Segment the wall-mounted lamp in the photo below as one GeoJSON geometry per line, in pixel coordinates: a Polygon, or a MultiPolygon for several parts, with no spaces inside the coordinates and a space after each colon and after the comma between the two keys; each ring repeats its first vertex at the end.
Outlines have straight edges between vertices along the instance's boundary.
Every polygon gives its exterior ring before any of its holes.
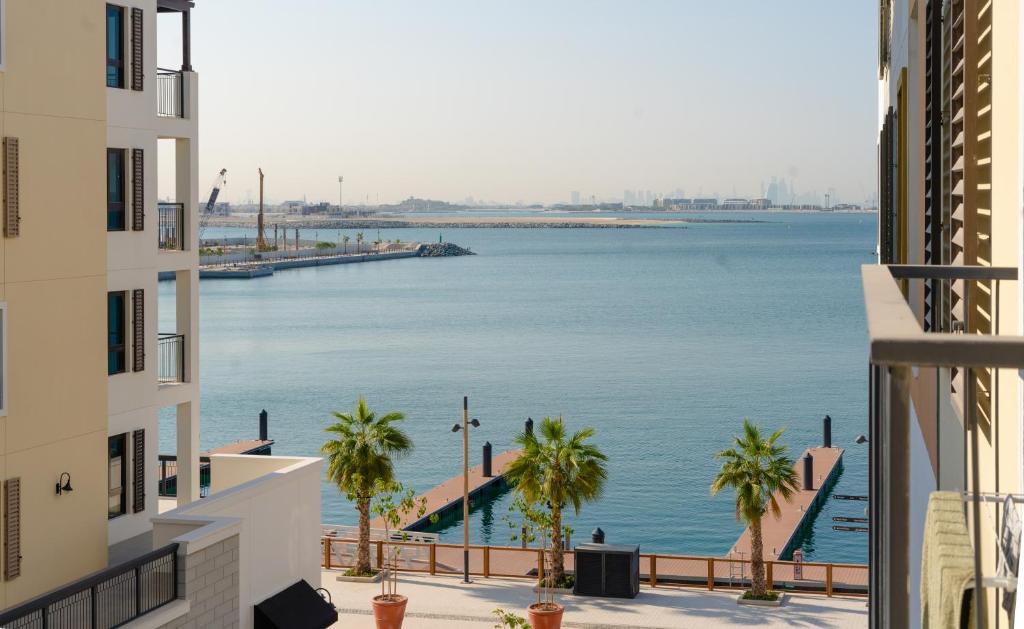
{"type": "Polygon", "coordinates": [[[70,473],[65,472],[60,475],[58,482],[56,484],[56,494],[60,495],[65,492],[69,492],[73,491],[73,489],[70,482],[71,478],[70,473]]]}

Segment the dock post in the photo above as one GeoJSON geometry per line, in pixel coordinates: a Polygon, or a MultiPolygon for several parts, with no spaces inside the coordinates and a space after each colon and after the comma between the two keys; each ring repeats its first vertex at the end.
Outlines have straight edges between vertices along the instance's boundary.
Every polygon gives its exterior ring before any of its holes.
{"type": "Polygon", "coordinates": [[[649,564],[649,573],[650,583],[651,587],[657,587],[657,554],[650,555],[649,564]]]}
{"type": "Polygon", "coordinates": [[[823,419],[823,448],[832,448],[831,430],[832,418],[827,414],[823,419]]]}
{"type": "Polygon", "coordinates": [[[707,560],[707,587],[709,591],[714,591],[714,558],[709,557],[707,560]]]}
{"type": "Polygon", "coordinates": [[[803,459],[804,466],[803,469],[803,488],[808,491],[813,490],[813,457],[808,450],[803,459]]]}
{"type": "Polygon", "coordinates": [[[483,472],[483,476],[488,478],[493,476],[492,471],[492,445],[488,440],[483,446],[482,462],[483,472]]]}
{"type": "Polygon", "coordinates": [[[429,575],[436,575],[436,543],[431,543],[429,547],[429,575]]]}
{"type": "Polygon", "coordinates": [[[262,441],[268,441],[268,413],[264,408],[259,415],[259,439],[262,441]]]}
{"type": "Polygon", "coordinates": [[[528,417],[525,423],[525,429],[524,427],[525,434],[529,435],[533,434],[533,430],[534,424],[532,418],[528,417]]]}
{"type": "Polygon", "coordinates": [[[826,593],[830,598],[833,594],[833,565],[830,563],[826,565],[826,593]]]}
{"type": "Polygon", "coordinates": [[[490,576],[490,545],[485,545],[483,549],[483,575],[486,579],[490,576]]]}
{"type": "Polygon", "coordinates": [[[330,551],[331,541],[330,537],[324,537],[322,542],[324,549],[323,564],[325,569],[331,569],[331,556],[330,551]]]}

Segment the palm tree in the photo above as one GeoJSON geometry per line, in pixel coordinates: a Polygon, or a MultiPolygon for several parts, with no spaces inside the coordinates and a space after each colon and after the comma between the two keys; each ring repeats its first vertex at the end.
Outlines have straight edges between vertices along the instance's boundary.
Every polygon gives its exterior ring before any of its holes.
{"type": "Polygon", "coordinates": [[[343,245],[343,254],[348,252],[347,251],[347,243],[349,242],[350,238],[347,234],[342,237],[343,245]]]}
{"type": "Polygon", "coordinates": [[[363,232],[358,232],[356,235],[357,249],[357,253],[361,253],[361,244],[364,240],[364,236],[363,232]]]}
{"type": "Polygon", "coordinates": [[[757,426],[745,419],[742,437],[735,437],[735,447],[717,453],[716,457],[722,460],[722,467],[711,486],[711,494],[715,495],[727,487],[734,488],[736,496],[736,518],[749,524],[751,536],[751,552],[752,596],[763,597],[767,592],[763,554],[762,519],[769,511],[777,519],[782,515],[777,497],[789,502],[798,488],[793,461],[785,455],[787,447],[776,443],[785,429],[779,429],[764,440],[757,426]]]}
{"type": "Polygon", "coordinates": [[[370,504],[379,483],[386,484],[394,481],[393,459],[408,455],[413,447],[410,437],[394,424],[405,419],[401,412],[392,412],[380,417],[368,408],[365,399],[360,398],[353,413],[332,412],[333,417],[338,421],[325,429],[333,436],[323,444],[321,451],[328,459],[327,475],[356,505],[359,516],[358,548],[355,574],[370,574],[369,540],[370,504]]]}
{"type": "Polygon", "coordinates": [[[592,427],[585,428],[568,437],[562,419],[545,417],[541,422],[539,439],[534,433],[521,433],[515,440],[522,448],[522,453],[506,468],[505,477],[529,504],[546,504],[550,510],[552,557],[551,584],[556,585],[565,581],[562,540],[562,510],[570,504],[578,516],[583,503],[596,500],[601,494],[607,475],[605,464],[607,457],[595,446],[586,442],[596,433],[592,427]]]}

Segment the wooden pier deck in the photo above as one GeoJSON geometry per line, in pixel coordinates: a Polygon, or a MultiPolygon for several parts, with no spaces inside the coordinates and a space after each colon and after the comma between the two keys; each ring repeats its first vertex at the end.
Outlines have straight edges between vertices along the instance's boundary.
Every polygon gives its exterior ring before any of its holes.
{"type": "MultiPolygon", "coordinates": [[[[431,516],[436,514],[439,518],[462,507],[463,493],[463,475],[460,473],[416,498],[417,503],[422,498],[426,498],[426,510],[422,518],[413,513],[403,518],[398,528],[405,530],[419,530],[428,524],[431,516]]],[[[519,456],[519,450],[511,450],[492,457],[492,476],[484,478],[482,464],[469,468],[469,490],[470,500],[488,488],[498,483],[504,482],[503,476],[505,467],[519,456]]],[[[371,528],[385,528],[382,518],[376,518],[370,524],[371,528]]]]}
{"type": "MultiPolygon", "coordinates": [[[[813,447],[804,451],[796,461],[795,468],[799,489],[790,502],[778,499],[783,514],[778,519],[768,514],[762,521],[762,533],[765,560],[789,559],[799,538],[801,530],[812,522],[813,516],[838,476],[844,451],[840,448],[813,447]],[[803,458],[808,451],[813,458],[813,490],[803,490],[803,458]]],[[[741,535],[730,551],[730,556],[749,559],[751,554],[750,531],[748,527],[741,535]]]]}

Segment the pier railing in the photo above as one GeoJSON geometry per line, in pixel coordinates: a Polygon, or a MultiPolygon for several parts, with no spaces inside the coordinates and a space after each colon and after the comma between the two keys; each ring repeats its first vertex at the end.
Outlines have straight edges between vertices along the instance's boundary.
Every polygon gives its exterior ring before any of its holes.
{"type": "Polygon", "coordinates": [[[181,71],[158,68],[157,73],[157,115],[163,117],[184,118],[184,99],[183,76],[181,71]]]}
{"type": "Polygon", "coordinates": [[[185,249],[184,226],[184,204],[160,202],[158,206],[158,245],[160,250],[180,251],[185,249]]]}
{"type": "MultiPolygon", "coordinates": [[[[653,587],[694,587],[711,591],[717,589],[745,589],[750,587],[750,559],[642,553],[640,557],[640,581],[653,587]]],[[[781,591],[835,595],[866,596],[868,589],[868,565],[858,564],[801,562],[765,560],[768,588],[781,591]]],[[[469,558],[470,574],[485,577],[506,577],[536,580],[544,571],[544,561],[541,549],[471,544],[469,558]]],[[[399,555],[399,571],[433,574],[462,574],[463,545],[411,542],[390,542],[403,550],[399,555]]],[[[325,536],[321,538],[321,566],[327,569],[351,568],[355,563],[357,540],[325,536]]],[[[384,540],[373,540],[371,544],[371,563],[380,568],[384,555],[384,540]]],[[[573,550],[564,554],[566,571],[575,570],[573,550]]]]}
{"type": "Polygon", "coordinates": [[[175,600],[178,596],[177,553],[178,544],[171,544],[122,564],[111,567],[20,605],[0,614],[0,626],[10,628],[39,628],[54,627],[101,628],[121,626],[175,600]]]}
{"type": "Polygon", "coordinates": [[[185,355],[186,347],[184,334],[168,333],[160,333],[158,340],[158,383],[163,384],[173,384],[185,382],[185,355]]]}

